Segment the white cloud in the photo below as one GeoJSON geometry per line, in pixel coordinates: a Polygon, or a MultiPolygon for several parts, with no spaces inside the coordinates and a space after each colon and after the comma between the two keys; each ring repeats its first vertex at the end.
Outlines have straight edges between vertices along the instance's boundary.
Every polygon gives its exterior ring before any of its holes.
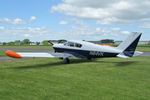
{"type": "MultiPolygon", "coordinates": [[[[20,18],[12,19],[6,18],[2,18],[4,19],[0,19],[0,23],[4,23],[18,25],[23,25],[27,24],[27,22],[20,18]]],[[[35,16],[31,16],[29,20],[31,22],[35,22],[36,21],[36,17],[35,16]]]]}
{"type": "Polygon", "coordinates": [[[13,22],[12,20],[12,24],[21,25],[26,24],[26,22],[19,18],[16,18],[16,20],[15,18],[13,22]]]}
{"type": "Polygon", "coordinates": [[[0,40],[3,41],[4,41],[4,39],[8,41],[8,40],[11,41],[9,38],[11,36],[12,41],[17,39],[21,40],[25,38],[28,38],[34,41],[38,41],[54,39],[66,39],[85,40],[100,40],[104,38],[104,37],[109,38],[117,38],[122,35],[120,34],[124,34],[128,33],[124,31],[124,32],[117,30],[112,30],[112,28],[103,28],[99,27],[95,28],[91,28],[90,26],[85,23],[80,25],[75,25],[69,28],[68,30],[64,31],[60,31],[52,30],[51,28],[47,27],[38,27],[34,28],[30,27],[26,28],[7,28],[7,27],[3,29],[3,34],[0,34],[0,40]]]}
{"type": "Polygon", "coordinates": [[[125,0],[127,1],[119,0],[62,0],[64,1],[55,6],[51,7],[51,12],[58,12],[63,13],[67,15],[73,16],[78,18],[87,19],[91,19],[96,20],[98,24],[107,24],[118,23],[116,24],[125,23],[130,23],[137,22],[141,21],[142,22],[146,20],[150,21],[150,1],[148,0],[142,0],[142,3],[141,0],[125,0]]]}
{"type": "Polygon", "coordinates": [[[4,27],[2,26],[0,26],[0,30],[4,30],[4,27]]]}
{"type": "Polygon", "coordinates": [[[64,25],[68,24],[68,21],[64,20],[63,20],[59,22],[59,24],[64,25]]]}
{"type": "Polygon", "coordinates": [[[30,22],[35,22],[36,21],[36,17],[35,16],[31,16],[30,18],[30,22]]]}
{"type": "Polygon", "coordinates": [[[28,38],[33,36],[30,35],[32,34],[24,34],[24,37],[28,38]]]}
{"type": "Polygon", "coordinates": [[[120,28],[118,27],[114,28],[111,29],[114,31],[120,31],[120,28]]]}
{"type": "Polygon", "coordinates": [[[122,31],[121,33],[125,35],[127,35],[131,33],[128,31],[122,31]]]}
{"type": "Polygon", "coordinates": [[[5,41],[9,41],[8,40],[10,41],[17,40],[17,39],[21,40],[25,38],[27,38],[35,40],[39,40],[42,39],[40,40],[48,39],[53,37],[53,34],[50,28],[48,27],[38,27],[34,28],[30,27],[26,28],[8,28],[6,26],[4,30],[3,28],[3,34],[0,34],[0,40],[3,41],[4,41],[5,38],[5,41]],[[10,37],[11,35],[11,39],[13,40],[10,40],[10,37]]]}
{"type": "Polygon", "coordinates": [[[72,18],[70,21],[77,25],[85,25],[87,24],[83,22],[83,21],[76,18],[72,18]]]}
{"type": "Polygon", "coordinates": [[[101,31],[101,28],[96,28],[96,31],[101,31]]]}
{"type": "Polygon", "coordinates": [[[143,24],[139,26],[139,28],[150,29],[150,23],[143,23],[143,24]]]}
{"type": "Polygon", "coordinates": [[[13,24],[18,25],[22,25],[27,24],[25,21],[19,18],[17,18],[13,20],[12,20],[8,18],[2,18],[4,19],[0,19],[0,22],[3,23],[13,24]]]}
{"type": "Polygon", "coordinates": [[[110,36],[118,37],[120,35],[117,33],[110,33],[110,36]]]}
{"type": "Polygon", "coordinates": [[[3,34],[0,34],[0,39],[3,40],[5,36],[6,40],[8,40],[8,37],[11,36],[11,39],[15,40],[18,39],[22,40],[20,39],[28,38],[34,41],[38,41],[54,39],[64,39],[85,40],[100,40],[106,38],[110,38],[119,39],[117,38],[123,35],[121,34],[127,34],[128,31],[123,31],[118,27],[105,28],[103,27],[90,27],[89,24],[86,23],[81,20],[79,20],[75,18],[71,19],[66,21],[69,21],[74,24],[68,28],[69,29],[63,31],[53,30],[49,27],[38,27],[32,28],[34,27],[20,28],[9,28],[5,27],[3,30],[3,34]]]}

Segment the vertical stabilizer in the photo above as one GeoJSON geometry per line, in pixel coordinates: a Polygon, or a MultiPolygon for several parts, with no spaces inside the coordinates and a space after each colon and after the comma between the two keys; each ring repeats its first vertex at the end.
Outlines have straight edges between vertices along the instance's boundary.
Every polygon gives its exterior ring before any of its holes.
{"type": "Polygon", "coordinates": [[[133,56],[138,43],[142,33],[134,32],[130,34],[125,41],[124,41],[116,48],[122,51],[123,55],[130,57],[132,57],[133,56]]]}

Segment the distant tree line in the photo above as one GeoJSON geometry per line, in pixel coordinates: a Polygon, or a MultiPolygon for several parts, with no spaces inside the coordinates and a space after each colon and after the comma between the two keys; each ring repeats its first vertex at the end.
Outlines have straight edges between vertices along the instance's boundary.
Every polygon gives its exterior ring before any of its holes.
{"type": "MultiPolygon", "coordinates": [[[[55,43],[63,43],[67,41],[63,39],[59,40],[44,40],[41,42],[33,42],[29,39],[23,39],[25,40],[20,41],[22,40],[17,40],[9,42],[0,42],[1,45],[52,45],[48,42],[55,43]]],[[[114,43],[114,40],[112,39],[104,39],[99,41],[102,43],[109,44],[111,43],[114,43]]],[[[85,41],[85,40],[84,39],[84,41],[85,41]]]]}
{"type": "Polygon", "coordinates": [[[25,40],[20,41],[22,40],[17,40],[9,42],[1,42],[1,45],[30,45],[31,41],[28,39],[23,39],[25,40]]]}
{"type": "Polygon", "coordinates": [[[100,40],[102,42],[100,43],[105,43],[109,44],[113,43],[111,44],[115,43],[113,39],[104,39],[100,40]]]}

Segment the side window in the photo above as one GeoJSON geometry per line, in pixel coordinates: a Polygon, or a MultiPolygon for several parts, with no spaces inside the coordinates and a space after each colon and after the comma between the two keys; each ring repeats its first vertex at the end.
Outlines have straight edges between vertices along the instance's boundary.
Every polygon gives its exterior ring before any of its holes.
{"type": "Polygon", "coordinates": [[[68,43],[66,42],[64,44],[66,47],[68,43]]]}
{"type": "Polygon", "coordinates": [[[74,47],[74,43],[70,42],[68,42],[68,46],[73,47],[74,47]]]}
{"type": "Polygon", "coordinates": [[[80,48],[82,47],[82,45],[78,43],[69,42],[65,42],[64,45],[67,46],[80,48]]]}
{"type": "Polygon", "coordinates": [[[76,42],[75,47],[81,48],[82,46],[82,45],[77,43],[76,42]]]}

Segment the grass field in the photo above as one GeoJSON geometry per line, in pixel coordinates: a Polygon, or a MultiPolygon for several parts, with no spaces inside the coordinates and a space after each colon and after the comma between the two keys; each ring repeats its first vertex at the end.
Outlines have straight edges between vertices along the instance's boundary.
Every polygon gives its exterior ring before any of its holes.
{"type": "Polygon", "coordinates": [[[1,50],[0,51],[0,56],[6,56],[5,51],[1,50]]]}
{"type": "Polygon", "coordinates": [[[112,58],[108,58],[98,59],[93,62],[86,61],[88,60],[73,59],[71,64],[62,64],[62,61],[58,59],[49,59],[45,58],[41,59],[31,59],[20,61],[14,62],[10,60],[6,63],[0,63],[0,100],[149,100],[150,98],[150,65],[150,57],[136,57],[128,59],[112,58]]]}
{"type": "Polygon", "coordinates": [[[150,47],[137,47],[137,49],[135,50],[145,52],[150,52],[150,47]]]}

